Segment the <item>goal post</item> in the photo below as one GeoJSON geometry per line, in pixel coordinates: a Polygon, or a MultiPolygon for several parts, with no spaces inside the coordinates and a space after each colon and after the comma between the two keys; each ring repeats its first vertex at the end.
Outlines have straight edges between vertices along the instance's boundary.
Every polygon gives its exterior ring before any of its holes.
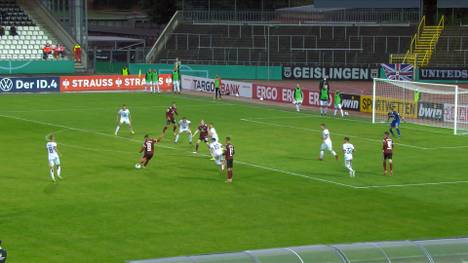
{"type": "Polygon", "coordinates": [[[453,134],[468,134],[468,90],[454,85],[394,80],[376,78],[373,80],[372,97],[372,123],[388,122],[388,113],[393,109],[399,112],[404,122],[435,127],[453,129],[453,134]]]}

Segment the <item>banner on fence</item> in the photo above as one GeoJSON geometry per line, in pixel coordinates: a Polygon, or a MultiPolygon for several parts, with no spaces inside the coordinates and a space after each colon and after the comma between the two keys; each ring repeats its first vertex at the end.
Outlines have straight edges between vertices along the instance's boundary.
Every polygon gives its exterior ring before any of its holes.
{"type": "Polygon", "coordinates": [[[359,111],[360,111],[360,106],[361,100],[359,95],[343,94],[342,95],[342,107],[344,110],[359,111]]]}
{"type": "Polygon", "coordinates": [[[283,66],[283,73],[282,75],[283,79],[289,79],[306,80],[304,79],[317,80],[322,79],[326,77],[333,80],[371,80],[378,77],[379,72],[378,68],[349,67],[322,67],[300,66],[283,66]]]}
{"type": "Polygon", "coordinates": [[[457,81],[468,81],[468,69],[462,68],[423,68],[419,69],[419,80],[436,80],[457,81]]]}
{"type": "MultiPolygon", "coordinates": [[[[443,118],[445,122],[454,122],[455,118],[455,105],[453,104],[444,104],[444,118],[443,118]]],[[[458,105],[458,115],[457,120],[458,118],[458,123],[467,124],[468,124],[468,105],[458,105]]]]}
{"type": "Polygon", "coordinates": [[[439,103],[420,102],[418,108],[418,116],[416,116],[420,119],[425,119],[441,121],[443,120],[444,112],[444,105],[439,103]]]}
{"type": "MultiPolygon", "coordinates": [[[[289,88],[267,85],[253,84],[253,98],[259,100],[283,103],[293,103],[293,96],[294,90],[293,88],[289,88]]],[[[319,106],[320,102],[319,99],[319,93],[311,90],[303,89],[304,99],[302,105],[307,106],[319,106]]],[[[333,94],[330,94],[329,106],[333,106],[333,94]]]]}
{"type": "MultiPolygon", "coordinates": [[[[146,86],[145,76],[131,75],[127,76],[115,75],[99,75],[95,76],[64,76],[60,77],[61,86],[60,87],[61,92],[91,91],[131,91],[144,90],[146,86]]],[[[161,91],[172,91],[172,76],[169,74],[159,74],[159,83],[161,91]]]]}
{"type": "MultiPolygon", "coordinates": [[[[243,97],[248,98],[252,98],[252,83],[241,82],[228,80],[221,80],[221,93],[225,95],[230,95],[243,97]]],[[[214,79],[207,78],[182,75],[182,88],[189,90],[196,90],[209,93],[214,93],[214,79]]]]}
{"type": "Polygon", "coordinates": [[[32,93],[41,92],[58,92],[60,89],[60,82],[58,77],[0,77],[0,93],[7,93],[28,92],[32,93]]]}
{"type": "MultiPolygon", "coordinates": [[[[400,113],[401,116],[407,118],[417,118],[417,104],[413,101],[406,101],[397,99],[381,97],[377,97],[375,104],[376,113],[381,114],[386,114],[393,110],[393,109],[400,113]]],[[[372,96],[364,95],[360,97],[360,112],[371,113],[372,111],[372,105],[373,101],[372,96]]]]}

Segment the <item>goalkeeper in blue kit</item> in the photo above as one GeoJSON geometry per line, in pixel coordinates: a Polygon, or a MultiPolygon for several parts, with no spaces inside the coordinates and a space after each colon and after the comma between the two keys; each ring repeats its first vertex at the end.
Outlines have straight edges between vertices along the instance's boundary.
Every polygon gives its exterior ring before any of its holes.
{"type": "Polygon", "coordinates": [[[388,117],[387,121],[391,120],[392,118],[392,122],[390,124],[389,132],[394,136],[393,128],[395,128],[397,132],[398,136],[398,138],[401,136],[400,129],[399,129],[401,121],[401,117],[399,113],[394,109],[392,109],[392,111],[388,113],[388,117]]]}

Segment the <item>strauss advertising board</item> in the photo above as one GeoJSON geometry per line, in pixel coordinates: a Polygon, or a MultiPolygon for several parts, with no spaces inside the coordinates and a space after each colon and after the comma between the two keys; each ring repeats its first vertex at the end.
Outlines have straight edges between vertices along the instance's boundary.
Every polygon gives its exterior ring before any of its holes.
{"type": "MultiPolygon", "coordinates": [[[[61,92],[69,92],[92,91],[133,91],[144,90],[147,85],[144,76],[132,75],[127,76],[115,75],[98,75],[96,76],[64,76],[60,77],[61,86],[60,87],[61,92]]],[[[172,83],[172,76],[169,74],[159,74],[159,84],[162,91],[171,91],[173,86],[172,83]]]]}
{"type": "MultiPolygon", "coordinates": [[[[252,98],[252,83],[241,82],[228,80],[221,80],[221,93],[225,95],[234,95],[247,98],[252,98]]],[[[196,90],[202,92],[210,93],[214,93],[214,79],[182,75],[182,88],[189,90],[196,90]]]]}

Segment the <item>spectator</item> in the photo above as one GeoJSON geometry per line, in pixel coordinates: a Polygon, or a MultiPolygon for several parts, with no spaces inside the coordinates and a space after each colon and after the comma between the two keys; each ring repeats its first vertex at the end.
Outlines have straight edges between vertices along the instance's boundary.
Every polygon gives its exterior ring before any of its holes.
{"type": "Polygon", "coordinates": [[[46,60],[47,60],[52,51],[50,44],[47,43],[43,48],[43,59],[46,60]]]}
{"type": "Polygon", "coordinates": [[[9,32],[11,36],[16,36],[18,35],[16,27],[15,27],[13,24],[10,28],[9,32]]]}
{"type": "Polygon", "coordinates": [[[58,48],[58,53],[60,57],[61,58],[63,59],[65,55],[65,49],[63,44],[59,44],[57,50],[58,48]]]}
{"type": "Polygon", "coordinates": [[[5,29],[1,24],[0,26],[0,37],[3,37],[5,34],[5,29]]]}
{"type": "Polygon", "coordinates": [[[80,63],[81,63],[81,48],[80,44],[77,43],[74,47],[73,49],[75,58],[75,62],[80,63]]]}
{"type": "Polygon", "coordinates": [[[126,65],[124,65],[121,70],[122,75],[124,76],[128,76],[129,72],[128,73],[128,69],[126,65]]]}
{"type": "Polygon", "coordinates": [[[52,44],[51,49],[53,56],[54,59],[58,59],[59,55],[58,49],[58,45],[53,45],[52,44]]]}

